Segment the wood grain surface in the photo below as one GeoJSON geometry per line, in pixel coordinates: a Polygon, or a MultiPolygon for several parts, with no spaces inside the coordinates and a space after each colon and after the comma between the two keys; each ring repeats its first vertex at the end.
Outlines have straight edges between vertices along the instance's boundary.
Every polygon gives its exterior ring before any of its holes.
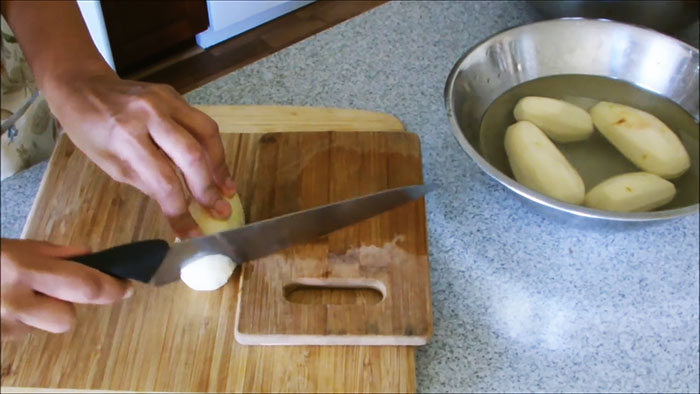
{"type": "MultiPolygon", "coordinates": [[[[313,242],[286,250],[243,266],[236,338],[244,344],[424,345],[431,333],[430,294],[424,204],[420,199],[332,233],[313,242]],[[373,288],[384,295],[379,303],[369,303],[364,292],[353,301],[351,292],[346,293],[343,300],[330,300],[326,303],[287,302],[284,289],[301,285],[373,288]]],[[[396,187],[422,183],[419,139],[415,134],[402,132],[388,133],[320,133],[265,134],[254,147],[246,137],[231,146],[243,154],[255,153],[254,164],[239,175],[238,179],[247,179],[248,185],[242,185],[251,220],[255,221],[396,187]]]]}
{"type": "Polygon", "coordinates": [[[397,118],[388,114],[370,111],[335,108],[291,106],[269,106],[255,105],[221,106],[216,105],[212,106],[196,106],[217,121],[221,133],[252,133],[285,132],[347,131],[352,132],[387,132],[404,131],[404,126],[397,118]]]}
{"type": "MultiPolygon", "coordinates": [[[[34,333],[22,341],[2,343],[2,391],[32,391],[36,388],[80,390],[271,392],[411,392],[415,390],[414,349],[406,346],[242,346],[234,340],[234,316],[240,280],[233,280],[216,292],[193,292],[180,282],[156,289],[138,284],[134,297],[110,307],[82,306],[78,307],[78,324],[72,331],[61,335],[34,333]]],[[[99,249],[134,240],[159,237],[172,241],[173,237],[156,204],[131,187],[115,183],[92,164],[65,137],[61,139],[51,160],[24,232],[26,238],[50,240],[57,243],[84,244],[99,249]]],[[[238,126],[235,120],[222,115],[227,108],[201,107],[218,121],[223,132],[266,132],[270,126],[264,122],[258,127],[252,122],[238,126]]],[[[239,182],[249,217],[256,218],[256,209],[251,207],[252,195],[242,177],[243,155],[228,150],[228,157],[239,182]]],[[[365,115],[374,120],[390,115],[359,112],[353,121],[360,123],[365,115]]],[[[323,123],[309,110],[304,114],[314,130],[323,123]]],[[[295,109],[267,107],[254,115],[265,120],[264,112],[291,111],[295,109]]],[[[248,136],[223,136],[230,143],[248,136]]],[[[232,111],[250,111],[250,107],[226,107],[232,111]]],[[[317,294],[302,295],[297,300],[304,301],[317,294]]],[[[331,123],[325,130],[335,130],[331,123]]]]}

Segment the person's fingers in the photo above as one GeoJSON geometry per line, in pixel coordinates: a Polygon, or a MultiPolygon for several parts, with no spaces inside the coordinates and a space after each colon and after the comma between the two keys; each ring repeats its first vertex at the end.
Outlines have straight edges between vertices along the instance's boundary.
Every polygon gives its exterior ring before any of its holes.
{"type": "Polygon", "coordinates": [[[181,170],[193,196],[201,205],[207,208],[212,212],[212,216],[222,219],[227,218],[231,213],[230,205],[221,197],[215,185],[206,160],[206,154],[199,143],[187,131],[174,121],[167,119],[160,119],[149,124],[149,130],[153,139],[181,170]]]}
{"type": "Polygon", "coordinates": [[[222,142],[217,123],[203,112],[195,108],[188,105],[182,98],[173,100],[176,108],[173,114],[173,118],[193,135],[195,139],[199,142],[204,149],[208,163],[212,171],[214,180],[224,193],[229,197],[233,196],[236,192],[236,186],[229,172],[225,157],[225,153],[222,142]]]}
{"type": "Polygon", "coordinates": [[[33,252],[60,258],[72,256],[76,256],[92,252],[89,248],[78,246],[59,245],[47,241],[33,240],[28,239],[26,240],[3,240],[3,242],[21,242],[26,249],[33,252]]]}
{"type": "Polygon", "coordinates": [[[204,235],[202,231],[194,220],[189,212],[187,212],[180,215],[172,216],[166,216],[170,226],[172,228],[175,235],[180,238],[185,239],[196,237],[204,235]]]}
{"type": "Polygon", "coordinates": [[[74,306],[70,303],[28,290],[19,294],[13,294],[12,297],[5,297],[2,304],[3,310],[3,314],[12,316],[14,321],[18,321],[26,325],[46,331],[54,333],[60,333],[68,331],[74,323],[76,314],[74,306]]]}
{"type": "Polygon", "coordinates": [[[32,327],[28,326],[20,321],[14,320],[3,319],[0,323],[0,337],[3,340],[15,340],[20,338],[30,333],[33,329],[32,327]]]}
{"type": "Polygon", "coordinates": [[[69,331],[74,324],[76,319],[76,313],[74,305],[72,303],[64,301],[41,294],[35,293],[27,302],[23,309],[18,313],[18,318],[22,323],[35,328],[53,333],[61,333],[69,331]]]}
{"type": "Polygon", "coordinates": [[[179,178],[169,159],[156,147],[149,137],[145,136],[140,142],[124,153],[125,161],[134,167],[138,167],[142,170],[132,172],[138,175],[138,179],[132,180],[132,184],[158,202],[163,213],[167,218],[173,230],[177,236],[185,238],[201,235],[201,231],[192,218],[188,210],[184,192],[179,178]]]}
{"type": "Polygon", "coordinates": [[[45,260],[43,264],[35,264],[28,270],[26,283],[35,291],[57,299],[76,303],[99,304],[109,304],[131,296],[133,288],[130,282],[112,277],[97,270],[78,263],[66,260],[51,259],[45,260]]]}
{"type": "Polygon", "coordinates": [[[91,249],[86,247],[78,246],[59,245],[48,242],[38,241],[33,241],[37,243],[34,245],[35,251],[45,255],[54,257],[59,258],[63,258],[83,255],[91,252],[91,249]]]}

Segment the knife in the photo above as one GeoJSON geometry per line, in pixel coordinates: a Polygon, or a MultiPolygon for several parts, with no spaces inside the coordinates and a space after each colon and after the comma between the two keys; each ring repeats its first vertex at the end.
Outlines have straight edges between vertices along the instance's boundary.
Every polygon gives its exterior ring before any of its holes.
{"type": "Polygon", "coordinates": [[[173,282],[180,278],[180,270],[190,262],[209,254],[225,254],[238,264],[257,259],[294,245],[312,240],[318,237],[371,217],[419,198],[423,196],[434,189],[433,185],[413,185],[383,191],[372,194],[300,211],[253,223],[231,230],[195,238],[169,245],[165,240],[159,239],[146,240],[120,245],[94,253],[73,257],[70,260],[89,266],[107,274],[123,279],[130,279],[159,286],[173,282]]]}

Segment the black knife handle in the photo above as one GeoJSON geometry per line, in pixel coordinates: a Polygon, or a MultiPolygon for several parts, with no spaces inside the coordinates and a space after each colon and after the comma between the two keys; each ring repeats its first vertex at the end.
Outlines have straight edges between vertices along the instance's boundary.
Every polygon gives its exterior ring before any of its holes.
{"type": "Polygon", "coordinates": [[[164,259],[169,249],[169,245],[166,241],[159,239],[154,239],[120,245],[94,253],[69,258],[66,260],[71,260],[96,269],[102,272],[121,279],[131,279],[143,282],[149,282],[164,259]]]}

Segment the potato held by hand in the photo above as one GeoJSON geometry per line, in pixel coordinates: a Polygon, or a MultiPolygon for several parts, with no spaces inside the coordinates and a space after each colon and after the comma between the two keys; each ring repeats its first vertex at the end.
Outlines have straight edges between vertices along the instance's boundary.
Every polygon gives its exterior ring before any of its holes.
{"type": "MultiPolygon", "coordinates": [[[[180,276],[182,281],[194,290],[203,291],[210,291],[215,290],[227,283],[235,268],[234,262],[227,256],[218,254],[204,256],[191,262],[181,269],[180,276]]],[[[219,220],[212,217],[209,214],[201,205],[193,201],[189,206],[189,210],[193,218],[203,231],[205,235],[237,228],[244,224],[244,213],[238,194],[236,194],[231,198],[227,200],[231,207],[232,212],[230,216],[227,220],[219,220]]]]}
{"type": "Polygon", "coordinates": [[[589,114],[583,109],[573,104],[560,100],[544,97],[531,96],[520,99],[513,112],[515,118],[519,121],[525,120],[531,122],[541,129],[545,134],[555,141],[562,143],[578,141],[584,140],[590,137],[594,130],[593,123],[589,114]]]}
{"type": "Polygon", "coordinates": [[[644,172],[634,172],[611,177],[592,188],[585,196],[585,205],[593,208],[610,211],[627,212],[640,212],[649,211],[664,205],[672,200],[676,192],[674,184],[656,175],[644,172]]]}
{"type": "Polygon", "coordinates": [[[583,202],[585,191],[585,187],[583,181],[578,173],[559,150],[539,128],[527,121],[520,121],[507,128],[505,138],[505,149],[516,180],[523,185],[548,196],[568,203],[579,204],[583,202]]]}
{"type": "Polygon", "coordinates": [[[212,217],[201,205],[194,201],[188,207],[190,213],[195,221],[201,228],[205,235],[209,235],[214,233],[233,229],[242,226],[245,221],[242,205],[238,194],[236,194],[231,198],[227,200],[231,207],[232,212],[230,216],[227,220],[219,220],[212,217]]]}
{"type": "Polygon", "coordinates": [[[608,102],[600,102],[593,107],[590,112],[595,125],[604,137],[611,143],[629,160],[642,170],[669,179],[679,177],[690,167],[690,159],[688,154],[677,135],[660,120],[649,113],[624,105],[608,102]]]}

